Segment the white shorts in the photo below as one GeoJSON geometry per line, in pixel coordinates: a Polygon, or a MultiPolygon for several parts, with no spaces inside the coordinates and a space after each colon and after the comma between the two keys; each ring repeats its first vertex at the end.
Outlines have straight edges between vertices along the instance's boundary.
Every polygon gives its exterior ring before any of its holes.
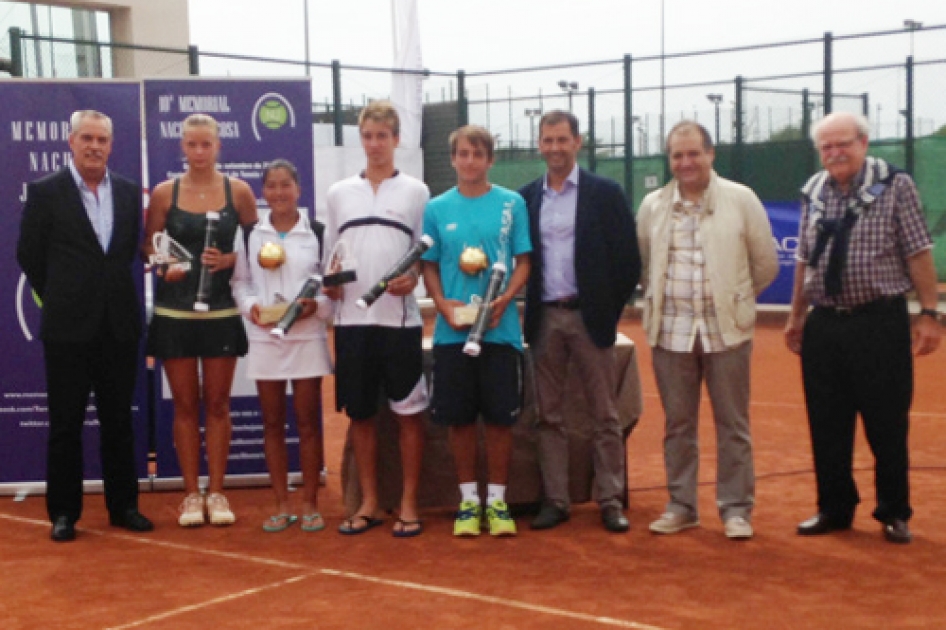
{"type": "Polygon", "coordinates": [[[416,414],[421,412],[428,408],[429,404],[429,395],[425,377],[422,374],[415,387],[407,397],[399,401],[389,400],[389,406],[394,413],[404,416],[416,414]]]}
{"type": "Polygon", "coordinates": [[[246,358],[246,377],[253,380],[290,380],[325,376],[332,373],[333,368],[326,339],[315,338],[302,340],[278,339],[259,341],[251,339],[249,351],[246,358]]]}

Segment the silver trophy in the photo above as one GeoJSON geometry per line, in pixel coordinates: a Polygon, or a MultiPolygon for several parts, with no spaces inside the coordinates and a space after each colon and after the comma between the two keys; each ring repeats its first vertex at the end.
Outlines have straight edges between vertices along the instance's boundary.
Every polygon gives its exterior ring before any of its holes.
{"type": "Polygon", "coordinates": [[[342,240],[338,240],[335,244],[332,250],[323,280],[323,286],[328,287],[340,286],[355,281],[357,277],[356,269],[357,261],[351,254],[346,241],[342,240]]]}
{"type": "MultiPolygon", "coordinates": [[[[200,312],[205,312],[209,311],[209,306],[208,302],[212,285],[212,271],[205,265],[201,265],[199,281],[193,310],[200,312]]],[[[206,212],[206,222],[204,250],[217,247],[217,230],[220,218],[219,212],[206,212]]]]}
{"type": "Polygon", "coordinates": [[[191,267],[191,263],[193,258],[189,251],[165,232],[164,231],[153,233],[152,242],[154,253],[149,256],[149,264],[154,265],[164,265],[171,269],[178,269],[182,271],[189,271],[191,267]]]}
{"type": "Polygon", "coordinates": [[[480,303],[475,322],[469,332],[467,341],[462,349],[464,353],[473,357],[479,356],[481,349],[481,342],[487,330],[491,313],[491,303],[499,296],[507,271],[506,266],[501,262],[495,262],[492,268],[486,294],[480,303]]]}
{"type": "Polygon", "coordinates": [[[356,302],[356,306],[364,310],[370,307],[379,297],[385,293],[389,282],[407,272],[435,242],[429,235],[424,234],[387,273],[360,298],[356,302]]]}

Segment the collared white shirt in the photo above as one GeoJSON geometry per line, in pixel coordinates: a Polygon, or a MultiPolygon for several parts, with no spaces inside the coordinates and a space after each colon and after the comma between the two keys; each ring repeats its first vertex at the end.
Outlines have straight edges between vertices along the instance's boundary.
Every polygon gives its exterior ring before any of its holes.
{"type": "Polygon", "coordinates": [[[110,174],[108,170],[95,191],[90,189],[74,165],[70,163],[69,168],[80,193],[87,214],[103,251],[107,252],[111,238],[114,224],[114,210],[112,188],[110,174]]]}
{"type": "Polygon", "coordinates": [[[579,170],[577,163],[566,179],[560,192],[555,190],[549,186],[547,173],[543,182],[543,197],[540,212],[540,227],[543,261],[543,301],[551,301],[576,296],[578,292],[574,258],[575,252],[575,234],[577,211],[579,170]]]}
{"type": "Polygon", "coordinates": [[[691,352],[698,333],[704,352],[718,352],[726,349],[717,319],[710,280],[706,273],[705,257],[699,225],[705,215],[703,199],[698,203],[682,200],[677,186],[674,190],[672,220],[669,238],[667,278],[664,288],[663,308],[658,345],[667,350],[677,352],[691,352]]]}

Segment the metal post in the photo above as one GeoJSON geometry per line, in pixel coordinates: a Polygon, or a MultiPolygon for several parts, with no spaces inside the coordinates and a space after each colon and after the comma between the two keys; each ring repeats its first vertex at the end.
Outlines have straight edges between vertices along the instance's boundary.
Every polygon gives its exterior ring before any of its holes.
{"type": "Polygon", "coordinates": [[[865,92],[861,95],[862,103],[862,114],[866,119],[869,115],[869,93],[865,92]]]}
{"type": "Polygon", "coordinates": [[[333,114],[334,136],[335,146],[343,146],[344,142],[342,104],[342,93],[340,64],[339,60],[332,60],[333,103],[333,114]]]}
{"type": "Polygon", "coordinates": [[[808,88],[802,89],[802,112],[801,131],[802,139],[808,143],[806,157],[807,172],[811,173],[815,171],[815,151],[812,144],[810,144],[811,120],[812,103],[810,101],[810,94],[808,88]]]}
{"type": "Polygon", "coordinates": [[[14,77],[23,77],[23,71],[22,38],[22,30],[18,27],[11,27],[9,30],[10,43],[11,65],[10,75],[14,77]]]}
{"type": "Polygon", "coordinates": [[[735,134],[733,152],[733,159],[732,172],[734,180],[743,183],[743,152],[744,146],[743,129],[744,125],[743,100],[743,77],[738,75],[735,79],[735,95],[734,130],[735,134]]]}
{"type": "Polygon", "coordinates": [[[912,176],[914,172],[914,161],[915,157],[914,150],[914,86],[913,81],[914,59],[912,55],[907,57],[906,64],[906,108],[904,112],[906,128],[905,147],[905,169],[912,176]]]}
{"type": "Polygon", "coordinates": [[[311,72],[310,63],[310,49],[309,26],[309,4],[308,0],[303,0],[304,24],[304,39],[305,61],[305,72],[306,76],[310,76],[311,72]]]}
{"type": "Polygon", "coordinates": [[[457,93],[458,113],[458,126],[464,126],[468,124],[469,119],[468,104],[466,96],[465,77],[465,70],[458,70],[457,75],[458,95],[457,93]]]}
{"type": "Polygon", "coordinates": [[[588,140],[588,167],[591,172],[596,172],[597,163],[596,156],[596,131],[595,108],[595,91],[593,87],[589,87],[588,92],[588,140]]]}
{"type": "Polygon", "coordinates": [[[632,58],[630,54],[625,54],[623,59],[624,79],[624,186],[626,195],[630,204],[634,206],[633,187],[633,161],[634,157],[633,146],[632,84],[632,58]]]}
{"type": "Polygon", "coordinates": [[[188,45],[188,63],[189,69],[188,71],[190,76],[199,76],[200,72],[199,65],[199,51],[197,45],[188,45]]]}
{"type": "Polygon", "coordinates": [[[832,112],[832,76],[833,72],[832,61],[832,49],[833,37],[831,32],[825,32],[824,37],[824,77],[823,100],[823,109],[825,117],[832,112]]]}

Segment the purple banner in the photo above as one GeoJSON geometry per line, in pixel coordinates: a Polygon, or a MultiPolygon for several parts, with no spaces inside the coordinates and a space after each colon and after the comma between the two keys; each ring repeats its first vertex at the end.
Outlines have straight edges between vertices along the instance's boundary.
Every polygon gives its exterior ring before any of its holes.
{"type": "Polygon", "coordinates": [[[800,218],[800,202],[770,202],[763,202],[771,224],[780,266],[779,274],[770,286],[758,296],[758,302],[762,304],[790,304],[793,286],[795,266],[795,255],[798,243],[798,233],[800,218]]]}
{"type": "MultiPolygon", "coordinates": [[[[314,156],[311,113],[311,85],[309,79],[257,80],[236,80],[175,79],[171,80],[145,80],[144,96],[148,161],[148,182],[152,187],[167,179],[180,176],[186,170],[181,149],[181,122],[191,113],[205,113],[215,118],[220,126],[221,148],[218,167],[224,174],[245,180],[256,193],[258,206],[263,208],[261,177],[263,168],[275,158],[284,158],[294,163],[300,174],[302,194],[299,203],[301,211],[314,215],[314,156]]],[[[266,474],[263,446],[263,427],[254,383],[243,376],[242,361],[238,365],[231,401],[233,431],[227,474],[266,474]]],[[[166,379],[162,378],[156,408],[158,478],[178,477],[180,473],[174,449],[172,431],[173,409],[166,379]]],[[[298,451],[291,400],[288,406],[290,470],[298,470],[298,451]]],[[[206,474],[206,460],[202,464],[202,474],[206,474]]]]}
{"type": "MultiPolygon", "coordinates": [[[[0,211],[7,229],[0,232],[0,300],[3,324],[0,328],[0,463],[0,484],[44,481],[48,422],[45,376],[42,347],[38,337],[40,309],[16,261],[16,245],[27,183],[63,168],[71,161],[68,139],[70,114],[78,109],[96,109],[111,116],[114,127],[113,149],[109,163],[111,169],[136,181],[141,179],[140,85],[136,82],[107,82],[25,81],[0,81],[0,151],[4,165],[0,172],[0,211]]],[[[101,480],[97,413],[90,399],[83,436],[86,480],[101,480]]],[[[147,427],[142,361],[135,397],[134,416],[139,477],[146,477],[147,427]]],[[[136,277],[143,278],[140,265],[136,277]]]]}

